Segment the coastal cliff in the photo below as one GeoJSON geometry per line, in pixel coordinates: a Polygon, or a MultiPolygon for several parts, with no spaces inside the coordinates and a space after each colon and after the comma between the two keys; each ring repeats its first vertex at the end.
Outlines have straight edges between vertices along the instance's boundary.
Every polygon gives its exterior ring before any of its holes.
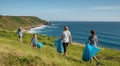
{"type": "MultiPolygon", "coordinates": [[[[28,33],[24,33],[23,39],[23,43],[18,42],[18,35],[17,37],[16,32],[10,30],[14,30],[18,28],[18,26],[23,27],[30,27],[38,25],[49,25],[50,23],[40,19],[37,17],[18,16],[2,16],[0,19],[0,29],[4,29],[2,30],[0,30],[0,62],[0,66],[95,66],[95,61],[91,64],[88,62],[84,62],[82,59],[82,54],[84,50],[85,47],[84,44],[74,43],[70,44],[68,48],[68,55],[67,57],[63,57],[63,55],[58,53],[57,53],[55,45],[54,47],[54,42],[57,38],[56,37],[52,37],[39,34],[38,35],[38,41],[43,43],[44,46],[43,47],[39,49],[39,47],[35,52],[33,49],[31,45],[29,44],[31,40],[32,36],[32,35],[28,33]]],[[[118,50],[111,49],[100,47],[101,49],[99,53],[97,54],[97,58],[98,58],[100,62],[100,66],[120,66],[120,51],[118,50]]]]}
{"type": "Polygon", "coordinates": [[[50,25],[50,23],[48,21],[44,20],[41,19],[35,16],[0,16],[0,29],[2,30],[6,29],[4,30],[14,30],[18,28],[19,27],[25,28],[38,26],[41,25],[50,25]]]}

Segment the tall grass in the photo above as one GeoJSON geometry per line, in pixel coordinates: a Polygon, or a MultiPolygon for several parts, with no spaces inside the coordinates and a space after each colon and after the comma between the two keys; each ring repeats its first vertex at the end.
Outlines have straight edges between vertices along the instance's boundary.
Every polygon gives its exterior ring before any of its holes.
{"type": "MultiPolygon", "coordinates": [[[[30,46],[30,42],[32,35],[30,34],[24,33],[23,42],[22,44],[18,42],[18,38],[16,34],[14,32],[8,31],[0,31],[0,61],[1,59],[0,64],[0,66],[95,66],[95,62],[94,60],[92,64],[91,64],[88,62],[84,62],[81,57],[82,57],[83,49],[84,51],[84,46],[82,45],[78,45],[74,44],[74,43],[68,46],[68,55],[67,57],[63,57],[63,55],[58,53],[57,53],[56,49],[54,45],[54,40],[56,40],[56,37],[52,37],[48,36],[38,35],[38,40],[44,44],[44,46],[42,48],[38,49],[35,51],[33,49],[31,45],[30,46]]],[[[97,55],[98,58],[100,62],[100,66],[120,66],[120,62],[119,64],[120,58],[120,52],[119,50],[115,50],[106,48],[101,48],[101,50],[97,55]]]]}

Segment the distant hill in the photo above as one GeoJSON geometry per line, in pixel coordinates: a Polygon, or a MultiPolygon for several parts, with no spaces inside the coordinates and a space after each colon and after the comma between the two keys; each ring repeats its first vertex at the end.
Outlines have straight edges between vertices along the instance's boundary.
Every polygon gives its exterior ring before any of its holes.
{"type": "Polygon", "coordinates": [[[46,21],[34,16],[0,16],[0,29],[4,29],[11,30],[17,29],[19,27],[31,27],[33,26],[44,25],[42,24],[46,25],[51,24],[47,21],[46,21]]]}

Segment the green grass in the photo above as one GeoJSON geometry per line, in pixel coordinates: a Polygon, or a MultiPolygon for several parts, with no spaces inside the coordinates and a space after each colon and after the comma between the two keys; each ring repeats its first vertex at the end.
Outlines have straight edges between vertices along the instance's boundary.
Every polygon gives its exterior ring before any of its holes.
{"type": "MultiPolygon", "coordinates": [[[[84,62],[81,57],[82,57],[82,52],[83,54],[84,47],[83,45],[79,45],[75,44],[69,45],[68,50],[68,57],[63,57],[62,54],[57,53],[56,50],[55,46],[54,45],[54,41],[56,38],[57,37],[52,37],[40,35],[38,35],[38,40],[42,42],[45,45],[42,48],[38,49],[35,51],[33,49],[31,45],[30,46],[30,42],[32,35],[30,34],[24,33],[24,38],[23,36],[24,43],[22,44],[18,42],[18,38],[16,34],[14,32],[8,31],[0,31],[0,61],[1,59],[0,64],[0,66],[95,66],[95,62],[94,60],[92,64],[91,64],[88,62],[84,62]]],[[[100,66],[120,66],[120,52],[119,50],[115,50],[106,48],[101,48],[101,50],[97,55],[97,56],[100,61],[100,66]]]]}
{"type": "Polygon", "coordinates": [[[1,29],[10,30],[14,30],[18,28],[19,27],[24,27],[22,28],[27,27],[31,27],[37,25],[45,24],[49,24],[50,23],[46,21],[34,16],[0,16],[0,29],[3,30],[1,29]]]}

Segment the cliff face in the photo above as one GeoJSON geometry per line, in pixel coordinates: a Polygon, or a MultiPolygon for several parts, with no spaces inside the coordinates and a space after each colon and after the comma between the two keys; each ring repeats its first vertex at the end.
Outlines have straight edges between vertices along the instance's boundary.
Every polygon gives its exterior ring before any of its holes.
{"type": "Polygon", "coordinates": [[[27,27],[31,27],[29,26],[33,27],[31,26],[42,25],[49,25],[50,23],[48,21],[40,19],[40,18],[33,16],[0,16],[0,29],[4,29],[11,30],[17,29],[19,27],[24,27],[22,28],[27,27]]]}

